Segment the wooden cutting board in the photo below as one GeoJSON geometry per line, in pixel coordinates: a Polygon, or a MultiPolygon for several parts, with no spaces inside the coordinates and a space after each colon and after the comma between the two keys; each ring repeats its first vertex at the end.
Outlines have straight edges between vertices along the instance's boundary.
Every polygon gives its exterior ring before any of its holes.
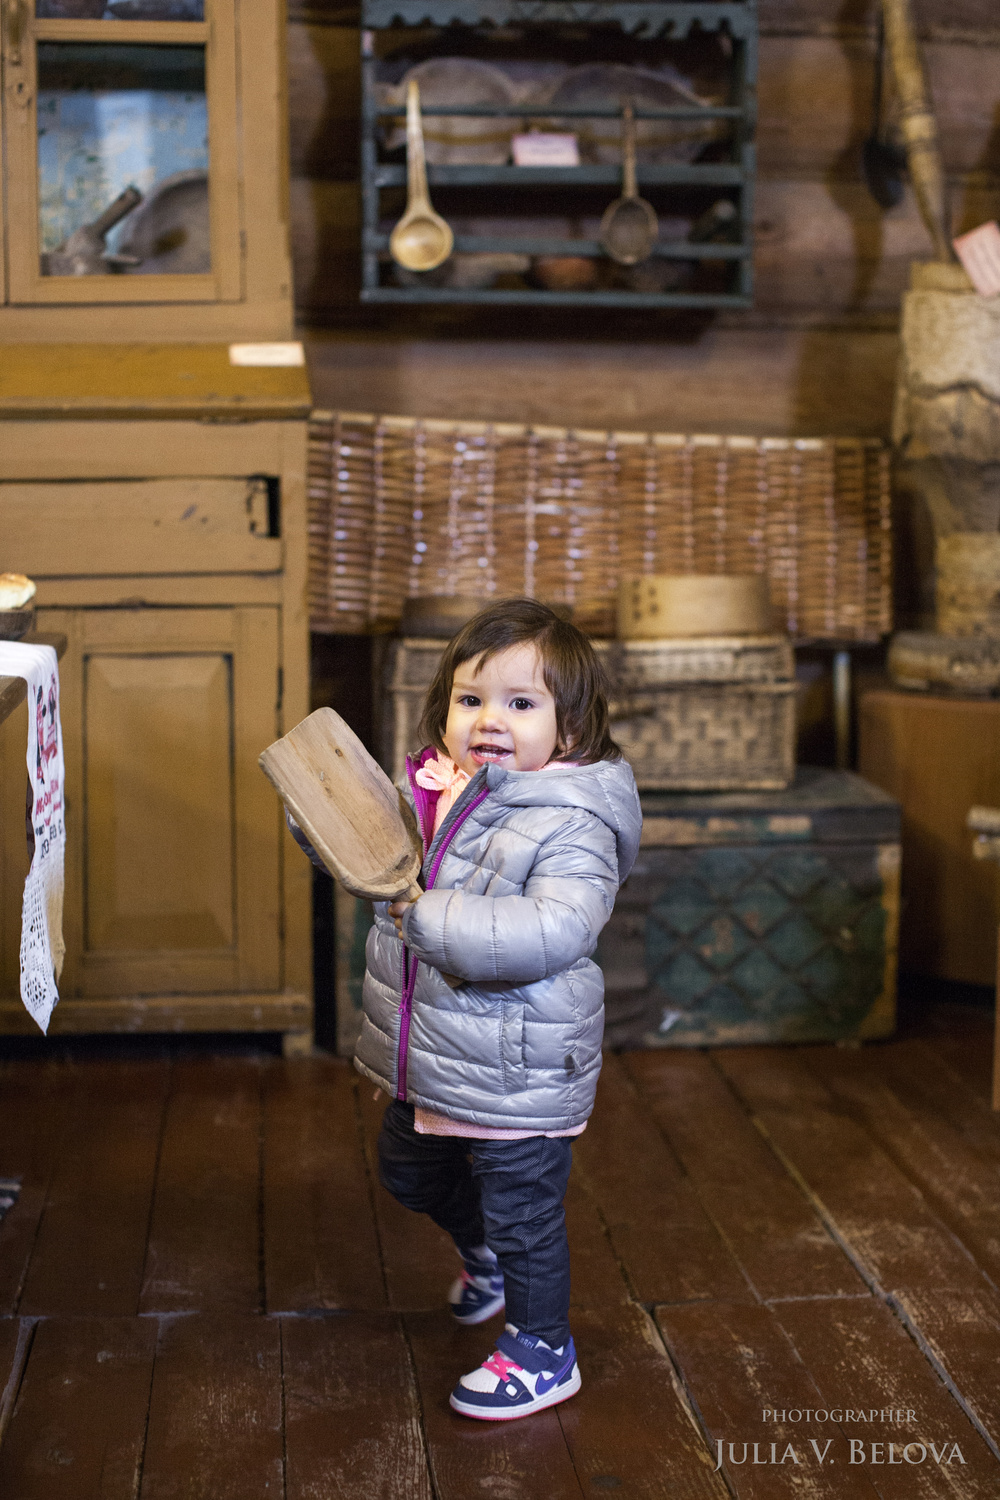
{"type": "Polygon", "coordinates": [[[340,716],[326,706],[315,711],[261,754],[259,764],[329,870],[351,894],[372,901],[415,900],[422,892],[417,880],[422,860],[422,845],[413,815],[395,787],[340,716]]]}

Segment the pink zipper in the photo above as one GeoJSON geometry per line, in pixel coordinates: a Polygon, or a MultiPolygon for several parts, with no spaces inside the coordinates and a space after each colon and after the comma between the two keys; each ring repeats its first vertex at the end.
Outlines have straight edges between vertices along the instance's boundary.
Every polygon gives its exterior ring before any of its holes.
{"type": "MultiPolygon", "coordinates": [[[[405,1102],[407,1098],[406,1078],[408,1055],[408,1047],[412,1010],[412,1003],[419,961],[413,957],[412,964],[404,941],[403,945],[399,1040],[397,1054],[397,1100],[405,1102]]],[[[475,809],[489,796],[489,788],[485,787],[451,826],[438,849],[425,889],[429,891],[433,888],[444,855],[458,830],[475,809]]]]}

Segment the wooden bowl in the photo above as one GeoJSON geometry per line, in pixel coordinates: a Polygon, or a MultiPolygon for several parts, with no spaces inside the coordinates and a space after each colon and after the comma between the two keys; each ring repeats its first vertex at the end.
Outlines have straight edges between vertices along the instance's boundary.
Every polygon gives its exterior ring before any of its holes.
{"type": "Polygon", "coordinates": [[[31,630],[34,624],[35,610],[33,606],[11,610],[0,610],[0,640],[18,641],[31,630]]]}
{"type": "Polygon", "coordinates": [[[652,575],[627,577],[620,582],[618,597],[618,634],[621,639],[652,639],[656,638],[769,634],[774,628],[766,578],[760,575],[691,575],[652,575]]]}

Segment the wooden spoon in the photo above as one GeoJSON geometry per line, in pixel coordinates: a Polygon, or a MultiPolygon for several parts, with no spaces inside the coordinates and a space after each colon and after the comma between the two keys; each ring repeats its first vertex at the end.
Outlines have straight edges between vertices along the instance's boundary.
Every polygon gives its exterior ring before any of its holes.
{"type": "Polygon", "coordinates": [[[599,240],[607,255],[619,264],[634,265],[648,258],[657,239],[659,230],[658,219],[652,205],[638,195],[636,173],[636,146],[634,113],[631,103],[626,103],[623,108],[623,194],[606,208],[600,225],[599,240]]]}
{"type": "Polygon", "coordinates": [[[398,264],[411,271],[422,272],[433,270],[444,262],[452,252],[454,239],[450,226],[432,209],[428,192],[418,83],[411,79],[407,93],[407,173],[408,199],[406,211],[393,230],[390,240],[390,253],[398,264]]]}
{"type": "Polygon", "coordinates": [[[423,892],[416,880],[422,863],[421,841],[412,814],[392,783],[339,715],[327,707],[318,709],[260,755],[260,766],[329,870],[351,894],[371,901],[416,900],[423,892]]]}

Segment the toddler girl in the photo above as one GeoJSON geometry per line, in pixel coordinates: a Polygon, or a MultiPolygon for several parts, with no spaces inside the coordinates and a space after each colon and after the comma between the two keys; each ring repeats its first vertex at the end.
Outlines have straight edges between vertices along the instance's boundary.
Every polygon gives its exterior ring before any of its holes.
{"type": "Polygon", "coordinates": [[[378,904],[368,942],[363,1024],[355,1065],[390,1095],[379,1140],[380,1180],[403,1205],[428,1214],[453,1237],[465,1267],[449,1298],[460,1323],[477,1324],[506,1307],[507,1326],[489,1360],[459,1380],[450,1400],[455,1411],[488,1421],[518,1418],[565,1400],[581,1387],[568,1318],[570,1279],[563,1202],[571,1161],[571,1139],[585,1129],[601,1064],[603,976],[590,957],[638,849],[641,814],[632,772],[610,737],[603,675],[587,637],[542,604],[508,599],[484,609],[449,643],[430,689],[420,730],[430,743],[409,765],[405,794],[415,810],[424,843],[423,894],[413,902],[378,904]]]}

